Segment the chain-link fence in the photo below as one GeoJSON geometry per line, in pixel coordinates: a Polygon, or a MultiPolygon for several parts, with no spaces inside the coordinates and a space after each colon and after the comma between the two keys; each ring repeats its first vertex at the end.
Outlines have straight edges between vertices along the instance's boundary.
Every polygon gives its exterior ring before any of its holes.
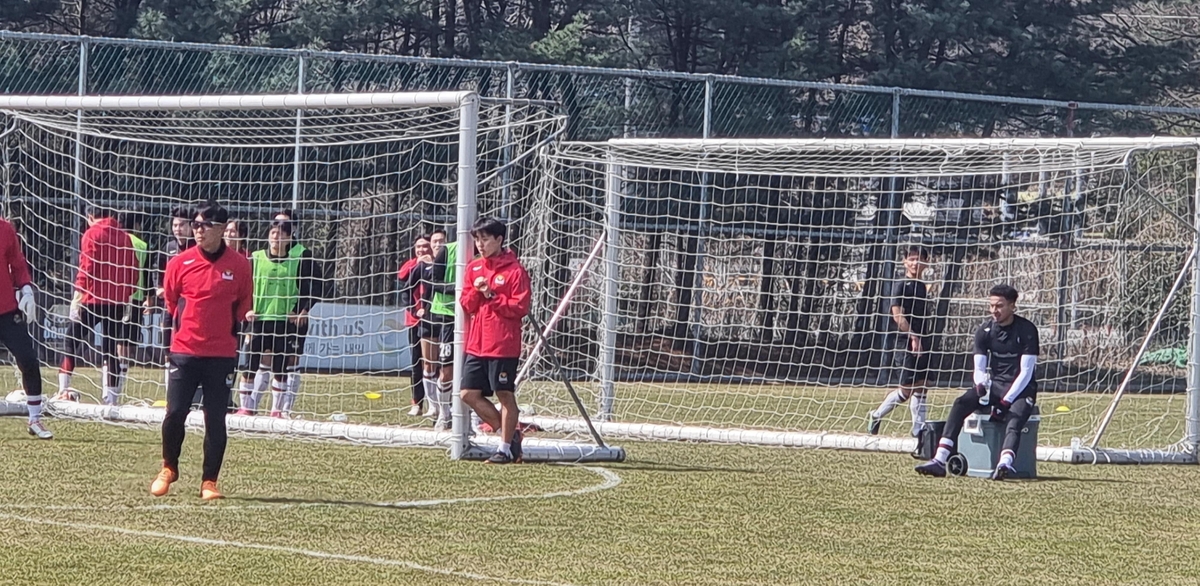
{"type": "Polygon", "coordinates": [[[51,35],[0,31],[0,94],[203,94],[474,89],[484,96],[555,100],[562,105],[570,120],[566,138],[574,140],[602,140],[615,137],[783,137],[846,136],[903,137],[1074,136],[1190,133],[1200,130],[1200,109],[1065,102],[883,87],[600,68],[341,53],[51,35]]]}

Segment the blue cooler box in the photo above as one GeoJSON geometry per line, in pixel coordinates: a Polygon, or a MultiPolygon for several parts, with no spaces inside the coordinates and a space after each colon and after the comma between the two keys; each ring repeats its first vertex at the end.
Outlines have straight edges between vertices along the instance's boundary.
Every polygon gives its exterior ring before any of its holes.
{"type": "MultiPolygon", "coordinates": [[[[1002,450],[1006,424],[1002,422],[991,422],[987,413],[974,413],[967,418],[957,441],[957,452],[967,460],[966,476],[990,478],[1002,450]]],[[[1039,411],[1035,405],[1033,413],[1023,429],[1014,462],[1015,478],[1036,478],[1036,452],[1040,419],[1039,411]]]]}

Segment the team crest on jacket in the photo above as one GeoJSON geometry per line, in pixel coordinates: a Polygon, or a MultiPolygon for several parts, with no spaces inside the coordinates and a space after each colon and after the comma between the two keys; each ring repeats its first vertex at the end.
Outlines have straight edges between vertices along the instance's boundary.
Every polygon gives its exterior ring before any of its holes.
{"type": "Polygon", "coordinates": [[[505,279],[503,275],[499,274],[495,275],[494,280],[495,285],[500,286],[504,284],[505,283],[505,279]]]}
{"type": "Polygon", "coordinates": [[[222,278],[223,280],[232,281],[234,280],[234,275],[232,271],[231,270],[227,270],[222,273],[222,278]]]}

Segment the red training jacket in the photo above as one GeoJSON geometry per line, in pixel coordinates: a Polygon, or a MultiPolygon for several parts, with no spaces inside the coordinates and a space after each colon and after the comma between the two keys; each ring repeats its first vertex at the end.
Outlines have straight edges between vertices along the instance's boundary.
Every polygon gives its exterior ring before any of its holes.
{"type": "Polygon", "coordinates": [[[519,358],[521,353],[522,319],[529,313],[531,298],[530,279],[514,253],[507,249],[491,257],[473,259],[467,266],[464,288],[460,303],[470,318],[467,328],[465,353],[482,358],[519,358]],[[481,276],[485,278],[494,293],[493,298],[487,299],[472,284],[481,276]]]}
{"type": "Polygon", "coordinates": [[[82,237],[79,267],[75,281],[75,288],[83,294],[81,302],[88,305],[101,304],[122,304],[128,302],[137,285],[139,268],[130,236],[117,225],[117,221],[112,218],[102,218],[85,231],[82,237]]]}
{"type": "Polygon", "coordinates": [[[201,357],[236,358],[238,350],[238,327],[252,307],[253,287],[250,260],[223,245],[218,258],[210,259],[199,246],[194,246],[168,261],[163,286],[166,309],[174,319],[174,334],[170,349],[171,353],[201,357]]]}
{"type": "Polygon", "coordinates": [[[32,282],[28,264],[23,254],[21,242],[12,225],[7,220],[0,218],[0,261],[6,265],[0,272],[0,315],[11,313],[17,310],[17,305],[15,296],[12,292],[32,282]]]}
{"type": "MultiPolygon", "coordinates": [[[[409,275],[418,265],[420,261],[415,258],[406,261],[400,268],[397,275],[398,280],[402,282],[406,281],[409,275]]],[[[405,323],[406,327],[416,327],[419,323],[419,319],[414,311],[417,307],[417,303],[405,310],[405,323]]],[[[412,296],[415,301],[422,298],[423,287],[418,283],[412,296]]]]}

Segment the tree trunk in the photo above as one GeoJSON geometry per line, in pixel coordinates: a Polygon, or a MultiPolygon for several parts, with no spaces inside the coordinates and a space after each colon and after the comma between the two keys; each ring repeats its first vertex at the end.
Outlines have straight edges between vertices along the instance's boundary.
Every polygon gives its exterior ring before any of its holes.
{"type": "Polygon", "coordinates": [[[457,17],[457,0],[445,0],[444,9],[443,50],[443,56],[448,57],[453,57],[456,55],[457,17]]]}

